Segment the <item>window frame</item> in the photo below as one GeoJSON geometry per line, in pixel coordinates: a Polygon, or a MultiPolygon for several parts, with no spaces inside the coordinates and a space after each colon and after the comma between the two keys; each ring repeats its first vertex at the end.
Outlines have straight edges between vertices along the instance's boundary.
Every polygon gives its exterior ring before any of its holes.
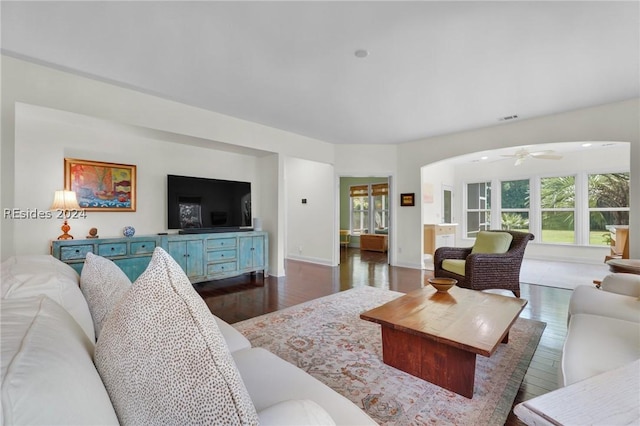
{"type": "Polygon", "coordinates": [[[511,178],[513,179],[498,180],[498,186],[500,189],[497,194],[498,200],[497,207],[498,205],[498,213],[497,218],[500,223],[498,229],[503,229],[503,218],[502,220],[503,213],[527,213],[527,232],[530,232],[531,226],[531,196],[532,178],[511,178]],[[503,199],[503,183],[508,182],[515,182],[518,181],[528,181],[529,201],[529,206],[521,208],[504,208],[502,203],[503,199]]]}
{"type": "MultiPolygon", "coordinates": [[[[542,174],[534,174],[526,176],[513,176],[470,180],[461,182],[464,200],[460,205],[462,209],[462,225],[461,233],[462,239],[474,240],[474,236],[469,236],[468,212],[478,210],[468,209],[468,184],[491,182],[491,224],[490,229],[501,229],[501,220],[502,206],[501,202],[502,182],[529,179],[530,202],[529,207],[529,232],[536,235],[535,244],[547,244],[559,246],[575,246],[601,248],[606,245],[590,244],[590,227],[589,216],[591,212],[600,209],[608,210],[608,208],[589,208],[589,192],[588,183],[589,175],[600,174],[610,174],[621,173],[630,174],[630,170],[626,169],[607,168],[602,170],[598,169],[593,169],[542,174]],[[574,176],[575,194],[574,208],[541,208],[541,183],[544,178],[560,177],[563,176],[574,176]],[[574,215],[574,243],[566,243],[544,242],[542,236],[542,211],[572,211],[574,215]]],[[[612,208],[613,211],[630,211],[631,207],[626,208],[612,208]]]]}
{"type": "Polygon", "coordinates": [[[492,229],[492,221],[494,217],[492,213],[492,206],[495,206],[495,202],[491,199],[496,195],[492,189],[494,185],[494,180],[482,180],[484,181],[465,182],[463,194],[464,193],[465,206],[464,215],[464,232],[465,238],[476,238],[471,236],[468,226],[469,224],[469,213],[478,213],[478,229],[473,231],[476,235],[480,231],[490,229],[492,229]],[[478,209],[469,209],[469,185],[479,185],[484,183],[485,185],[484,197],[478,196],[478,209]],[[483,212],[485,213],[485,220],[481,222],[480,217],[483,212]],[[480,208],[483,198],[485,202],[485,208],[480,208]],[[488,188],[489,193],[487,196],[487,189],[488,188]]]}
{"type": "Polygon", "coordinates": [[[365,234],[375,234],[375,212],[381,212],[381,220],[384,224],[386,215],[387,233],[390,226],[390,209],[389,186],[388,182],[376,182],[374,183],[353,185],[349,186],[349,228],[351,235],[358,236],[365,234]],[[366,212],[368,215],[368,221],[357,231],[354,230],[354,212],[366,212]],[[368,204],[368,209],[355,210],[353,200],[355,197],[360,198],[367,198],[368,204]],[[382,201],[386,208],[380,209],[376,209],[375,204],[375,197],[382,196],[382,201]],[[366,187],[366,195],[354,195],[354,189],[366,187]],[[386,186],[386,190],[384,194],[380,193],[380,186],[386,186]]]}

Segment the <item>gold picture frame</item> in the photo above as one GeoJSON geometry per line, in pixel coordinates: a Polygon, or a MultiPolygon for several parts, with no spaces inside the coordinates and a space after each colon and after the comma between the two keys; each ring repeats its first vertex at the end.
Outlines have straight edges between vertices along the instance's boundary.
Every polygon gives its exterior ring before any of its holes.
{"type": "Polygon", "coordinates": [[[400,205],[403,206],[414,206],[415,204],[415,193],[404,193],[400,194],[401,197],[401,201],[400,205]]]}
{"type": "Polygon", "coordinates": [[[76,192],[76,197],[81,208],[86,211],[119,212],[136,212],[136,166],[132,165],[68,158],[64,158],[65,189],[76,192]]]}

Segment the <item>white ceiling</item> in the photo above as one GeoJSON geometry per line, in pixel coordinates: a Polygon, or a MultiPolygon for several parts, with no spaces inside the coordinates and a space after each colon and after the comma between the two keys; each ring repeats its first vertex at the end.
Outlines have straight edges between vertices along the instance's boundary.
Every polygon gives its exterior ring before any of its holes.
{"type": "Polygon", "coordinates": [[[638,97],[640,93],[640,5],[639,1],[495,2],[424,1],[402,2],[222,2],[218,1],[66,2],[1,2],[2,52],[160,96],[333,143],[398,143],[446,133],[501,124],[499,117],[518,115],[518,120],[638,97]],[[361,60],[353,54],[358,49],[368,49],[369,56],[361,60]]]}

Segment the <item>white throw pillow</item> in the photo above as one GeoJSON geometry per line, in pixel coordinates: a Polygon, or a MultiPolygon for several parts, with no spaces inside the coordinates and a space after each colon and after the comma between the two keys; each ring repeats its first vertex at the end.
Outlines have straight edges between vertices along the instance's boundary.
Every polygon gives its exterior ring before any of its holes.
{"type": "Polygon", "coordinates": [[[82,328],[91,342],[95,342],[95,335],[93,321],[86,301],[79,289],[79,276],[73,268],[50,255],[21,255],[11,257],[2,263],[2,299],[13,299],[46,295],[64,308],[78,323],[82,328]]]}
{"type": "Polygon", "coordinates": [[[131,286],[131,281],[115,263],[110,260],[92,253],[87,253],[80,279],[80,288],[87,302],[93,321],[96,338],[98,338],[103,323],[106,317],[120,299],[131,286]]]}
{"type": "Polygon", "coordinates": [[[110,396],[121,424],[177,424],[181,425],[194,424],[243,425],[258,424],[257,413],[213,316],[180,267],[162,248],[156,248],[147,270],[140,276],[113,309],[104,323],[96,346],[95,363],[110,396]]]}
{"type": "Polygon", "coordinates": [[[1,337],[2,355],[2,425],[117,425],[118,421],[110,400],[92,360],[94,346],[77,323],[65,309],[48,297],[42,296],[2,300],[1,311],[2,333],[1,337]]]}

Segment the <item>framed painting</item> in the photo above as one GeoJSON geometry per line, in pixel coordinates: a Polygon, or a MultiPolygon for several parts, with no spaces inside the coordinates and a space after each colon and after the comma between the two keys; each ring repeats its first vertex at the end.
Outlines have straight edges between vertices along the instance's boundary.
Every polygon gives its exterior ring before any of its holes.
{"type": "Polygon", "coordinates": [[[414,206],[415,204],[415,193],[402,193],[401,196],[401,206],[414,206]]]}
{"type": "Polygon", "coordinates": [[[121,164],[65,158],[65,189],[76,192],[77,199],[81,208],[87,211],[111,211],[132,212],[136,211],[136,165],[121,164]]]}

